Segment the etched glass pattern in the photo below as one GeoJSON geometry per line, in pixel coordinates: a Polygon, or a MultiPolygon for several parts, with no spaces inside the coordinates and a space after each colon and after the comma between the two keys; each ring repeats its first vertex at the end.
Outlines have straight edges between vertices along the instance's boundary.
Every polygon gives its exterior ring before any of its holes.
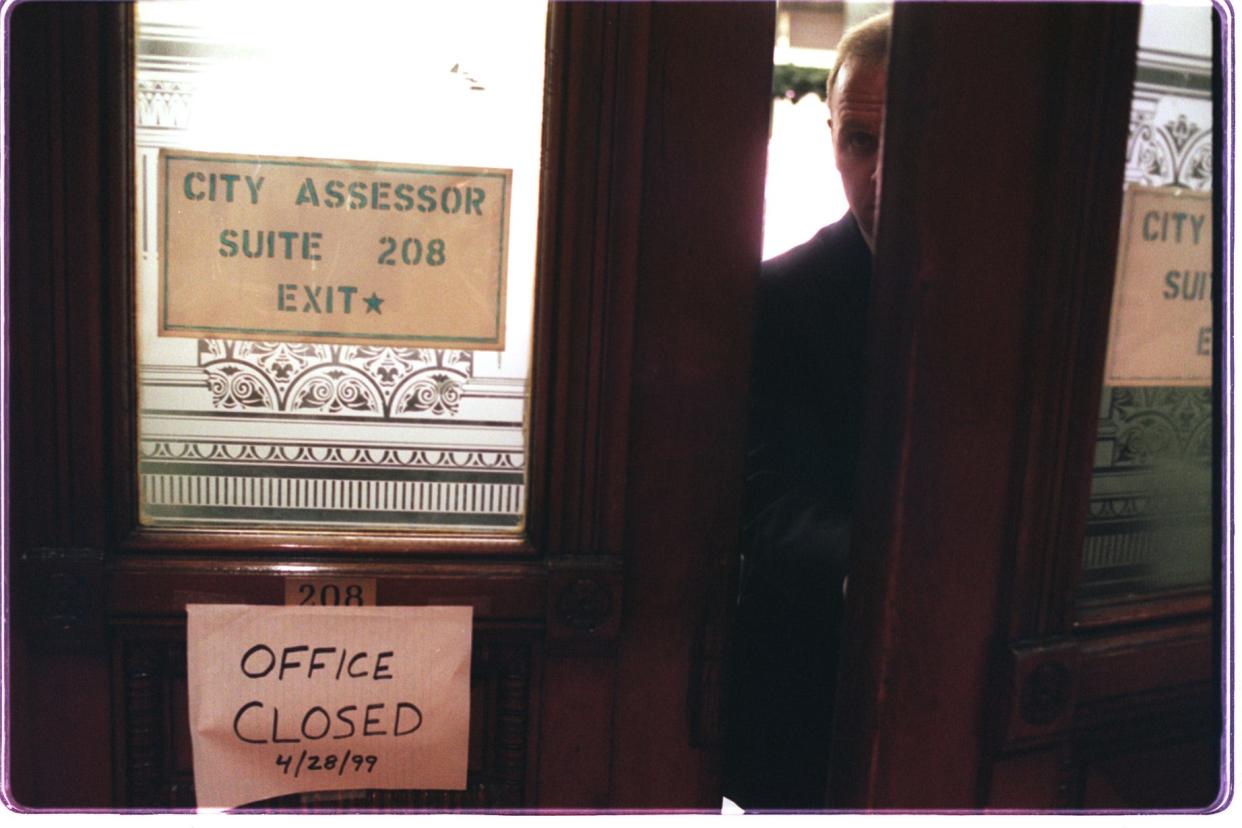
{"type": "Polygon", "coordinates": [[[139,2],[136,12],[136,173],[138,464],[142,524],[157,526],[515,532],[525,521],[528,401],[547,9],[545,3],[393,3],[362,0],[340,4],[211,2],[139,2]],[[492,351],[160,337],[156,325],[159,256],[157,161],[160,147],[213,152],[512,169],[505,350],[492,351]]]}

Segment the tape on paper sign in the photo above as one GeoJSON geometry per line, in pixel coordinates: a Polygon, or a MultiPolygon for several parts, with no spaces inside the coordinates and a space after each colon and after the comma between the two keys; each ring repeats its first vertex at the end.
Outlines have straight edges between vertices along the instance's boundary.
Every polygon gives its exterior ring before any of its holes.
{"type": "Polygon", "coordinates": [[[227,809],[290,793],[362,789],[465,789],[467,775],[472,607],[289,607],[222,605],[188,605],[187,652],[190,724],[198,808],[227,809]]]}

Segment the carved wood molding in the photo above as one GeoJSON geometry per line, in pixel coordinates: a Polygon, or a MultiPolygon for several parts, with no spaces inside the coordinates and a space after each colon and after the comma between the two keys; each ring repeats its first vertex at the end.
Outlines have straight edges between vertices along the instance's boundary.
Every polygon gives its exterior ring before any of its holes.
{"type": "Polygon", "coordinates": [[[1073,719],[1077,689],[1079,650],[1075,641],[1055,641],[1011,646],[1009,653],[1007,697],[1001,708],[1004,712],[1004,723],[1001,730],[1003,747],[1007,749],[1054,738],[1068,729],[1073,719]]]}
{"type": "Polygon", "coordinates": [[[996,748],[1001,754],[1052,744],[1105,745],[1128,739],[1144,745],[1163,732],[1194,731],[1202,733],[1219,726],[1219,692],[1213,659],[1214,644],[1208,623],[1191,619],[1150,626],[1139,630],[1125,629],[1106,634],[1015,643],[1005,653],[1003,693],[996,698],[996,748]],[[1192,727],[1170,726],[1174,720],[1197,723],[1192,727]]]}
{"type": "Polygon", "coordinates": [[[122,643],[123,717],[123,743],[126,805],[137,808],[190,808],[194,806],[193,787],[172,765],[171,747],[173,737],[170,716],[173,699],[173,680],[185,674],[185,642],[133,639],[122,643]]]}
{"type": "Polygon", "coordinates": [[[569,559],[549,562],[548,592],[546,621],[548,648],[561,653],[571,650],[608,648],[614,645],[620,630],[622,607],[622,578],[621,561],[614,559],[569,559]]]}
{"type": "Polygon", "coordinates": [[[555,3],[550,10],[547,82],[549,91],[544,142],[543,213],[541,218],[531,416],[531,466],[530,536],[553,554],[615,553],[621,550],[626,496],[625,466],[630,436],[630,378],[634,344],[635,293],[643,170],[645,92],[650,10],[646,4],[610,3],[555,3]],[[557,503],[556,510],[538,508],[549,501],[557,503]]]}
{"type": "Polygon", "coordinates": [[[487,806],[514,808],[524,805],[527,769],[530,698],[530,647],[523,645],[511,645],[493,652],[492,657],[498,661],[497,680],[499,691],[497,704],[498,718],[495,741],[497,756],[494,773],[495,783],[491,789],[480,789],[479,796],[487,796],[487,806]]]}

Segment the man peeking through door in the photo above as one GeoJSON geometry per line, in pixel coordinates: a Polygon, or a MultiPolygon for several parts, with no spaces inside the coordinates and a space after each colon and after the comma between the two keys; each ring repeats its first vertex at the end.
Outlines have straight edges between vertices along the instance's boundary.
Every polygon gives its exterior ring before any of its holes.
{"type": "Polygon", "coordinates": [[[867,20],[845,33],[826,84],[832,149],[849,206],[848,213],[801,245],[763,264],[759,293],[747,457],[746,519],[741,588],[733,639],[725,794],[745,809],[811,809],[824,807],[854,489],[862,417],[867,307],[877,211],[880,146],[886,87],[890,16],[886,14],[867,20]]]}

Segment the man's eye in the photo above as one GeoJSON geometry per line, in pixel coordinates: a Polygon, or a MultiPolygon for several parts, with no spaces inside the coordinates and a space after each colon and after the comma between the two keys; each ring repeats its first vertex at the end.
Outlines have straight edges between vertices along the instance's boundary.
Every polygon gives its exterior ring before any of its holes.
{"type": "Polygon", "coordinates": [[[849,133],[845,136],[846,147],[851,150],[857,152],[872,152],[876,150],[878,146],[878,138],[870,133],[855,132],[849,133]]]}

